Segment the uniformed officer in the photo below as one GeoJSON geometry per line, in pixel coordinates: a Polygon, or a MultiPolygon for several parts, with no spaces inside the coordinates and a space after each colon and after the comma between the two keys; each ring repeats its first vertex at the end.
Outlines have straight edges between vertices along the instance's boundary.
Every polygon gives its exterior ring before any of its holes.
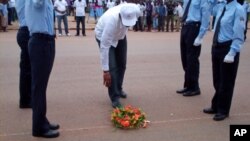
{"type": "Polygon", "coordinates": [[[15,5],[17,14],[19,21],[19,29],[17,33],[17,42],[21,50],[20,57],[20,69],[19,92],[20,96],[19,107],[22,108],[31,108],[31,71],[30,60],[28,51],[29,31],[26,23],[25,16],[25,0],[16,0],[16,1],[15,5]]]}
{"type": "Polygon", "coordinates": [[[140,11],[138,6],[134,4],[128,3],[124,3],[109,9],[101,16],[95,28],[96,39],[98,43],[100,50],[100,55],[103,73],[103,83],[108,89],[109,96],[112,102],[113,108],[122,106],[119,101],[119,97],[126,98],[127,96],[123,90],[122,86],[126,67],[127,55],[127,43],[126,34],[130,26],[134,26],[139,16],[140,11]]]}
{"type": "Polygon", "coordinates": [[[52,138],[60,136],[57,130],[60,126],[57,124],[51,124],[46,116],[47,107],[46,98],[46,91],[49,78],[53,65],[55,54],[55,36],[53,17],[53,5],[51,0],[25,0],[25,12],[26,22],[30,32],[31,36],[28,45],[28,49],[30,58],[31,68],[31,76],[32,80],[31,83],[32,91],[31,89],[32,97],[32,103],[33,117],[32,115],[33,122],[32,135],[38,137],[52,138]]]}
{"type": "Polygon", "coordinates": [[[181,58],[182,64],[184,71],[184,88],[176,91],[178,93],[183,94],[183,96],[192,96],[201,94],[198,80],[199,78],[199,56],[200,56],[202,40],[209,26],[211,8],[210,6],[211,4],[207,1],[209,0],[184,0],[184,12],[182,20],[183,23],[181,31],[180,44],[181,58]]]}
{"type": "Polygon", "coordinates": [[[243,7],[235,0],[227,0],[227,3],[224,8],[219,11],[216,17],[215,26],[215,30],[212,48],[212,59],[213,79],[213,83],[215,91],[211,104],[211,107],[203,110],[204,113],[214,114],[216,115],[212,118],[216,121],[223,120],[229,116],[230,109],[237,72],[239,61],[240,51],[244,42],[244,38],[245,22],[246,18],[243,7]]]}

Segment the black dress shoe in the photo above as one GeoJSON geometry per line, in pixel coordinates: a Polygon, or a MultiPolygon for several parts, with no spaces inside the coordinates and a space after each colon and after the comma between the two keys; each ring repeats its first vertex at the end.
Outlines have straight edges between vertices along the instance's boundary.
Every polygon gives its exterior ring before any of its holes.
{"type": "Polygon", "coordinates": [[[181,94],[182,94],[188,91],[188,89],[186,88],[182,88],[184,89],[177,90],[176,93],[181,94]]]}
{"type": "Polygon", "coordinates": [[[207,114],[216,114],[216,111],[214,109],[210,108],[207,108],[203,109],[203,112],[207,114]]]}
{"type": "Polygon", "coordinates": [[[183,92],[183,96],[191,96],[200,95],[201,91],[200,93],[200,89],[192,91],[191,90],[184,93],[183,92]]]}
{"type": "Polygon", "coordinates": [[[115,108],[121,108],[122,106],[120,102],[118,101],[113,101],[112,103],[112,107],[115,108]]]}
{"type": "Polygon", "coordinates": [[[59,132],[54,130],[50,130],[44,133],[33,133],[33,136],[38,137],[51,138],[55,138],[59,136],[59,132]]]}
{"type": "Polygon", "coordinates": [[[54,124],[50,123],[49,128],[52,130],[56,130],[60,128],[60,125],[58,124],[54,124]]]}
{"type": "Polygon", "coordinates": [[[127,98],[127,94],[123,91],[120,93],[120,97],[123,98],[127,98]]]}
{"type": "Polygon", "coordinates": [[[228,117],[228,114],[224,114],[219,113],[215,114],[216,115],[212,118],[214,119],[212,120],[219,121],[223,120],[228,117]]]}

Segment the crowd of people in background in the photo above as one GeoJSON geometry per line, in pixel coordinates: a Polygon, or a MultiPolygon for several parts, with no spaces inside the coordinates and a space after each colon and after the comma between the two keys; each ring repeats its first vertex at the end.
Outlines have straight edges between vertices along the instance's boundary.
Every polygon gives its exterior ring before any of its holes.
{"type": "MultiPolygon", "coordinates": [[[[106,10],[122,3],[131,2],[137,4],[140,9],[140,15],[136,24],[133,28],[134,31],[138,31],[157,32],[155,31],[169,32],[180,31],[181,20],[183,13],[183,0],[80,0],[80,6],[78,0],[52,0],[54,4],[55,16],[57,20],[58,33],[59,37],[63,35],[61,25],[62,20],[63,22],[66,36],[70,36],[68,29],[68,21],[67,16],[75,16],[77,32],[76,36],[80,35],[79,34],[80,27],[79,26],[82,22],[82,34],[86,37],[85,28],[85,22],[89,23],[89,18],[94,18],[96,24],[100,16],[106,11],[106,10]],[[85,10],[79,15],[79,8],[83,9],[85,10]],[[85,13],[89,13],[87,17],[85,19],[85,13]],[[63,11],[58,11],[60,9],[63,11]]],[[[7,31],[7,27],[12,25],[12,22],[17,20],[15,8],[15,0],[1,0],[0,3],[0,31],[7,31]]],[[[243,6],[244,6],[246,10],[247,17],[249,17],[250,9],[249,3],[246,0],[243,6]]],[[[213,11],[217,10],[215,6],[210,15],[214,17],[213,11]]],[[[218,0],[218,4],[224,1],[222,0],[218,0]]],[[[213,28],[213,21],[210,26],[213,28]]]]}
{"type": "Polygon", "coordinates": [[[9,25],[11,26],[13,22],[17,20],[17,16],[15,8],[15,0],[1,0],[0,3],[0,29],[2,29],[5,33],[7,30],[7,26],[9,25]]]}

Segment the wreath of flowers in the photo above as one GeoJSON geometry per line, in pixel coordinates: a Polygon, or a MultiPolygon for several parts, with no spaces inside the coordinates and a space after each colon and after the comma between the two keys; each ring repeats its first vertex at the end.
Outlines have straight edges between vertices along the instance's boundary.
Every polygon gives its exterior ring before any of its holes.
{"type": "Polygon", "coordinates": [[[145,113],[141,111],[141,109],[133,107],[129,105],[128,105],[124,107],[115,108],[112,112],[111,117],[111,121],[114,123],[115,127],[123,129],[133,129],[142,127],[145,128],[147,127],[147,123],[150,123],[146,119],[145,113]]]}

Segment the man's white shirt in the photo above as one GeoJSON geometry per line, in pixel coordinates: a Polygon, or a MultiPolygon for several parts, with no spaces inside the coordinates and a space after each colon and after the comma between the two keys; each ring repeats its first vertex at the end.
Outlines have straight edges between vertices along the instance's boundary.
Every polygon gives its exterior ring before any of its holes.
{"type": "Polygon", "coordinates": [[[76,16],[85,16],[85,12],[86,2],[85,0],[80,1],[76,0],[74,3],[74,5],[73,5],[76,9],[76,16]]]}
{"type": "Polygon", "coordinates": [[[121,10],[122,5],[118,5],[110,9],[103,14],[98,21],[97,26],[96,24],[95,31],[96,37],[100,42],[100,50],[101,54],[100,54],[102,65],[102,69],[105,71],[109,70],[109,59],[108,61],[109,55],[109,49],[111,46],[116,47],[118,43],[119,40],[124,39],[125,36],[128,30],[128,27],[124,26],[119,18],[120,8],[121,10]]]}
{"type": "MultiPolygon", "coordinates": [[[[66,9],[68,5],[66,1],[64,0],[58,1],[60,0],[56,0],[54,4],[54,8],[55,7],[60,11],[66,11],[66,9]]],[[[57,15],[61,16],[66,14],[68,12],[66,12],[63,14],[56,11],[56,15],[57,15]]]]}

